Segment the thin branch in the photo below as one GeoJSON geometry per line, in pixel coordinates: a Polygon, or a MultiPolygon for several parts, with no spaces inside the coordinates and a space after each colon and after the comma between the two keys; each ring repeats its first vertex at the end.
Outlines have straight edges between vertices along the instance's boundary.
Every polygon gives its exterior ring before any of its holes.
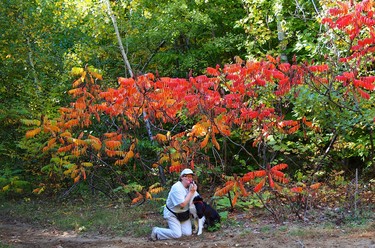
{"type": "Polygon", "coordinates": [[[320,16],[320,13],[316,5],[314,0],[311,0],[314,7],[315,12],[319,15],[317,16],[320,16]]]}
{"type": "Polygon", "coordinates": [[[227,136],[225,136],[230,142],[237,146],[238,146],[243,149],[246,153],[247,154],[251,157],[258,166],[260,166],[258,161],[257,161],[252,153],[247,150],[244,146],[240,144],[235,142],[227,136]]]}
{"type": "Polygon", "coordinates": [[[302,7],[299,3],[298,0],[295,0],[296,5],[297,9],[298,9],[302,12],[303,18],[303,19],[306,23],[306,17],[304,11],[302,7]]]}
{"type": "Polygon", "coordinates": [[[154,51],[149,58],[142,68],[141,71],[143,73],[145,69],[148,65],[152,59],[159,50],[165,43],[165,40],[163,40],[154,51]]]}

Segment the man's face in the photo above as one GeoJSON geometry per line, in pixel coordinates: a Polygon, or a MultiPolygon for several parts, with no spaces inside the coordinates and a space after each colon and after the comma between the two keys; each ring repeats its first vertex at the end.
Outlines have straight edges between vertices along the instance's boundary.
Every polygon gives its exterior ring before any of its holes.
{"type": "Polygon", "coordinates": [[[181,178],[183,178],[183,181],[184,179],[189,186],[193,181],[193,175],[185,175],[181,178]]]}

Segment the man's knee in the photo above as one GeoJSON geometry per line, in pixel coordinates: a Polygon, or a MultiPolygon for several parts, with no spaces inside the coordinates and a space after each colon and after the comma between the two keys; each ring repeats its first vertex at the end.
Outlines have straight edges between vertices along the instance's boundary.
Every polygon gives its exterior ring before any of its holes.
{"type": "Polygon", "coordinates": [[[182,232],[180,231],[175,231],[171,233],[172,237],[173,238],[177,239],[182,237],[182,232]]]}

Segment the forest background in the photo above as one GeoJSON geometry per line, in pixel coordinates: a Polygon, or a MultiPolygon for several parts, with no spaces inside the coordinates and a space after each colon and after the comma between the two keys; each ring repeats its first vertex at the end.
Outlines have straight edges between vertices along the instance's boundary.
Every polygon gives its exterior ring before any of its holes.
{"type": "Polygon", "coordinates": [[[177,178],[182,168],[193,168],[203,191],[227,209],[257,207],[266,208],[276,220],[284,219],[287,210],[304,220],[308,209],[319,206],[337,206],[356,215],[363,206],[373,208],[375,166],[373,133],[375,113],[374,102],[374,73],[375,22],[373,1],[360,1],[298,0],[294,1],[238,0],[127,1],[63,0],[7,0],[0,3],[1,36],[0,107],[0,194],[3,199],[26,199],[46,196],[66,199],[72,195],[93,194],[112,200],[125,199],[132,205],[160,197],[177,178]]]}

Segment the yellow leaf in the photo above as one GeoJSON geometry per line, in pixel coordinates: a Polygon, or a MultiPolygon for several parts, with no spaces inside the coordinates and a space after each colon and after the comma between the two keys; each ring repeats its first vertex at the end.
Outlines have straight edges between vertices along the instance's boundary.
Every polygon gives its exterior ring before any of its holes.
{"type": "Polygon", "coordinates": [[[81,76],[82,72],[83,74],[84,69],[82,68],[77,67],[73,67],[71,71],[71,74],[74,76],[81,76]]]}
{"type": "Polygon", "coordinates": [[[102,75],[96,72],[92,71],[91,72],[90,71],[91,75],[100,80],[103,80],[102,75]]]}
{"type": "Polygon", "coordinates": [[[163,191],[165,189],[162,187],[155,187],[157,188],[150,189],[149,192],[151,194],[157,194],[163,191]]]}
{"type": "Polygon", "coordinates": [[[5,186],[1,189],[5,192],[8,191],[10,187],[9,183],[8,185],[5,186]]]}
{"type": "Polygon", "coordinates": [[[60,137],[71,137],[72,136],[70,132],[66,131],[65,132],[60,134],[60,137]]]}

